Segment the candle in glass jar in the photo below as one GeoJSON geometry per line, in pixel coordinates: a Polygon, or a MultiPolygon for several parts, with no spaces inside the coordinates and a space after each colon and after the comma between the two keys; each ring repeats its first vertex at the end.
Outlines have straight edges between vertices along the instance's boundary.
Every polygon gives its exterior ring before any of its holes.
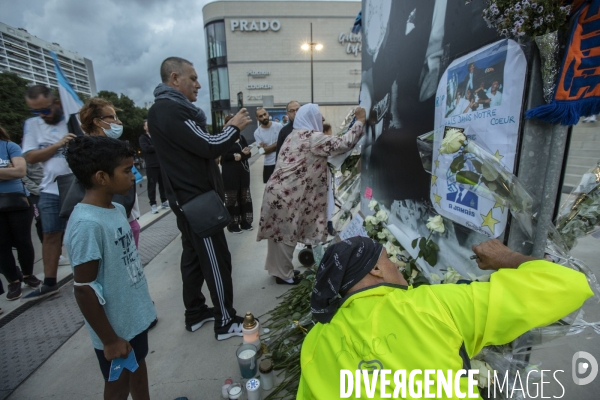
{"type": "Polygon", "coordinates": [[[252,344],[259,348],[260,348],[259,323],[254,317],[252,313],[247,312],[242,326],[243,342],[247,344],[252,344]]]}
{"type": "Polygon", "coordinates": [[[237,400],[241,398],[242,394],[242,388],[241,384],[237,383],[232,383],[234,384],[231,384],[229,389],[228,392],[229,400],[237,400]]]}
{"type": "Polygon", "coordinates": [[[254,378],[249,380],[246,384],[247,396],[248,400],[261,400],[260,391],[260,381],[254,378]]]}

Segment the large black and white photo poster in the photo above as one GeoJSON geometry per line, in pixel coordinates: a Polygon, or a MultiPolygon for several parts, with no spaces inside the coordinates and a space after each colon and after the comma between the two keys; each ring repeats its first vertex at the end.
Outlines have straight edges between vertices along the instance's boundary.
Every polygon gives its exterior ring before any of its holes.
{"type": "MultiPolygon", "coordinates": [[[[368,129],[362,144],[361,192],[370,194],[390,215],[389,228],[415,259],[418,251],[411,248],[413,238],[427,236],[427,216],[434,214],[430,199],[431,176],[423,169],[416,144],[417,137],[435,129],[436,94],[441,77],[452,61],[499,39],[494,30],[488,28],[481,15],[486,2],[480,1],[467,4],[464,0],[363,0],[363,38],[361,104],[369,113],[368,129]]],[[[482,274],[469,259],[471,244],[484,241],[484,236],[458,224],[452,224],[436,242],[440,248],[437,270],[452,266],[465,276],[470,272],[482,274]]],[[[363,195],[360,208],[366,216],[370,213],[368,207],[369,199],[363,195]]],[[[421,264],[427,275],[429,266],[421,264]]]]}
{"type": "MultiPolygon", "coordinates": [[[[488,149],[509,171],[514,172],[515,160],[520,124],[527,64],[525,56],[519,45],[512,40],[501,40],[455,60],[445,71],[439,83],[436,97],[435,120],[436,135],[433,150],[433,167],[431,181],[430,199],[436,211],[443,216],[492,238],[499,237],[504,232],[509,212],[508,208],[476,193],[471,185],[457,182],[456,173],[451,171],[450,165],[453,161],[453,155],[440,154],[438,150],[444,133],[443,127],[451,126],[464,129],[469,139],[488,149]]],[[[466,171],[476,171],[470,161],[466,160],[462,169],[466,171]]]]}

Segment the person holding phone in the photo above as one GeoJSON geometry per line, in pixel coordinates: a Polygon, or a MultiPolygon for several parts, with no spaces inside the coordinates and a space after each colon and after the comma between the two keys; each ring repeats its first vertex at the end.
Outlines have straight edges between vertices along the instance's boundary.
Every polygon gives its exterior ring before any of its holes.
{"type": "MultiPolygon", "coordinates": [[[[242,230],[252,231],[253,213],[252,199],[250,189],[250,176],[248,159],[251,157],[251,150],[247,143],[246,139],[240,135],[240,139],[230,147],[230,149],[221,157],[222,175],[225,192],[225,204],[232,219],[227,229],[230,233],[242,233],[242,230]]],[[[229,122],[234,116],[230,115],[225,118],[225,123],[229,122]]]]}
{"type": "Polygon", "coordinates": [[[49,88],[43,85],[35,85],[28,88],[25,95],[25,100],[34,117],[25,121],[22,149],[25,160],[32,164],[40,162],[43,164],[44,176],[40,185],[40,196],[38,207],[41,216],[43,233],[42,252],[44,268],[44,283],[26,297],[44,296],[58,290],[57,279],[58,265],[62,250],[62,241],[67,220],[60,218],[60,201],[56,177],[71,173],[63,152],[65,147],[76,135],[70,131],[60,102],[49,88]]]}

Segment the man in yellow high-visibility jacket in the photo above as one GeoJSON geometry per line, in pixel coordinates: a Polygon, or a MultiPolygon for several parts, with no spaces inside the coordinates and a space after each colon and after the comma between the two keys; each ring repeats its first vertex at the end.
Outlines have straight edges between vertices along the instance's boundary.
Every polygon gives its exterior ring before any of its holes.
{"type": "MultiPolygon", "coordinates": [[[[468,394],[470,385],[467,376],[456,379],[460,388],[452,388],[450,396],[436,396],[438,383],[436,376],[424,377],[425,370],[459,371],[466,368],[469,359],[479,353],[484,346],[506,344],[533,328],[548,325],[577,309],[593,294],[584,274],[547,261],[534,259],[512,251],[495,239],[473,247],[479,268],[496,271],[487,282],[410,287],[379,243],[367,238],[354,238],[333,245],[328,249],[319,268],[311,300],[312,316],[319,321],[304,340],[301,355],[302,374],[297,399],[319,399],[358,398],[357,385],[361,386],[361,398],[378,398],[393,397],[397,385],[399,398],[424,398],[427,379],[434,379],[428,390],[436,398],[456,398],[456,392],[468,394]],[[389,370],[386,397],[381,394],[381,373],[372,397],[366,391],[363,374],[357,384],[355,370],[369,370],[366,374],[371,385],[375,370],[389,370]],[[394,372],[405,369],[404,389],[400,379],[395,383],[394,372]],[[409,373],[417,370],[422,371],[414,377],[415,387],[409,387],[409,373]],[[417,392],[418,386],[422,389],[420,397],[411,394],[417,392]],[[341,370],[350,370],[346,377],[341,370]]],[[[470,390],[479,395],[475,387],[470,390]]]]}

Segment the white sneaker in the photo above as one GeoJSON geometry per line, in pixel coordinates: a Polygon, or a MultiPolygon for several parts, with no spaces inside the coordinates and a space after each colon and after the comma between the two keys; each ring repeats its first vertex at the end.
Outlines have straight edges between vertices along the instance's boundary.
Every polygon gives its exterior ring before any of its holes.
{"type": "Polygon", "coordinates": [[[170,209],[170,207],[168,201],[166,201],[162,203],[161,206],[162,209],[170,209]]]}
{"type": "Polygon", "coordinates": [[[157,207],[154,203],[151,207],[151,213],[153,214],[157,214],[159,212],[157,207]]]}
{"type": "Polygon", "coordinates": [[[68,258],[61,255],[59,258],[59,260],[58,265],[61,266],[70,265],[70,260],[68,258]]]}
{"type": "Polygon", "coordinates": [[[591,123],[596,122],[596,117],[595,115],[591,115],[593,116],[585,117],[582,122],[585,123],[591,123]]]}

